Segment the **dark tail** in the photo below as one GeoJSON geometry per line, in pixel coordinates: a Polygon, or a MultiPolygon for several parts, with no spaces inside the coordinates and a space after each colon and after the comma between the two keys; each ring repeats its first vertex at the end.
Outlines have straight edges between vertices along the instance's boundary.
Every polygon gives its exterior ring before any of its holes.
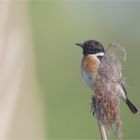
{"type": "Polygon", "coordinates": [[[139,111],[138,110],[131,102],[127,97],[126,101],[125,101],[132,113],[135,114],[139,111]]]}

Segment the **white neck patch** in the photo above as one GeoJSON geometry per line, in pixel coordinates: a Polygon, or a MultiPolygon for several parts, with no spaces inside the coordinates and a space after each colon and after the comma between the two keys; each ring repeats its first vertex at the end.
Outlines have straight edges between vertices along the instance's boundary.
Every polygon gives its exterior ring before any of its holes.
{"type": "Polygon", "coordinates": [[[105,54],[103,52],[101,52],[93,55],[97,56],[103,56],[105,54]]]}
{"type": "Polygon", "coordinates": [[[104,54],[104,52],[99,52],[101,53],[91,54],[87,55],[90,56],[97,56],[95,57],[99,56],[103,56],[104,54]]]}

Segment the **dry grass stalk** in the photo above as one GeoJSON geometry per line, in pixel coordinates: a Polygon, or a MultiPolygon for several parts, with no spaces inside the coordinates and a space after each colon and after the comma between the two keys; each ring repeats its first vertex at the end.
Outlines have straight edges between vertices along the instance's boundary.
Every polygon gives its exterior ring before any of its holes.
{"type": "Polygon", "coordinates": [[[121,122],[119,106],[120,101],[117,84],[119,82],[123,83],[123,78],[121,74],[121,63],[113,53],[109,51],[109,47],[102,59],[101,62],[97,77],[96,76],[95,89],[95,94],[92,98],[92,109],[94,112],[97,119],[101,136],[101,140],[107,140],[106,131],[110,130],[114,124],[116,130],[116,134],[119,138],[121,135],[122,124],[121,122]]]}
{"type": "Polygon", "coordinates": [[[105,127],[101,122],[97,119],[99,130],[101,138],[101,140],[107,140],[107,137],[105,127]]]}

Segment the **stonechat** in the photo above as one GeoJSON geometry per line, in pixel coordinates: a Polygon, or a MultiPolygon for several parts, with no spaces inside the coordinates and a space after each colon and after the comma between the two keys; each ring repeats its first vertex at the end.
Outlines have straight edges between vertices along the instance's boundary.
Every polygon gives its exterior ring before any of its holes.
{"type": "MultiPolygon", "coordinates": [[[[98,72],[103,56],[104,58],[105,50],[102,44],[99,42],[95,40],[88,40],[82,43],[76,43],[76,45],[80,46],[82,48],[83,52],[83,57],[81,61],[81,73],[84,80],[88,87],[93,91],[95,91],[95,85],[97,77],[99,70],[98,72]]],[[[117,91],[118,96],[122,98],[128,106],[132,113],[134,113],[134,114],[138,112],[137,108],[136,108],[128,98],[127,92],[124,86],[124,83],[119,81],[113,83],[114,87],[117,87],[116,93],[117,91]]],[[[104,94],[108,94],[110,93],[106,93],[104,94]]],[[[94,93],[98,94],[97,92],[94,93]]],[[[100,85],[103,86],[105,85],[100,85]]]]}

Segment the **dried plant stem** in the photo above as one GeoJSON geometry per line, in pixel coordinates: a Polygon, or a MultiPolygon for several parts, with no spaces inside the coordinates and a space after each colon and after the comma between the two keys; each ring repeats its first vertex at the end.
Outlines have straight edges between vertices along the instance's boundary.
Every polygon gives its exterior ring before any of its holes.
{"type": "Polygon", "coordinates": [[[105,127],[99,120],[97,120],[100,134],[101,140],[107,140],[107,137],[105,127]]]}

